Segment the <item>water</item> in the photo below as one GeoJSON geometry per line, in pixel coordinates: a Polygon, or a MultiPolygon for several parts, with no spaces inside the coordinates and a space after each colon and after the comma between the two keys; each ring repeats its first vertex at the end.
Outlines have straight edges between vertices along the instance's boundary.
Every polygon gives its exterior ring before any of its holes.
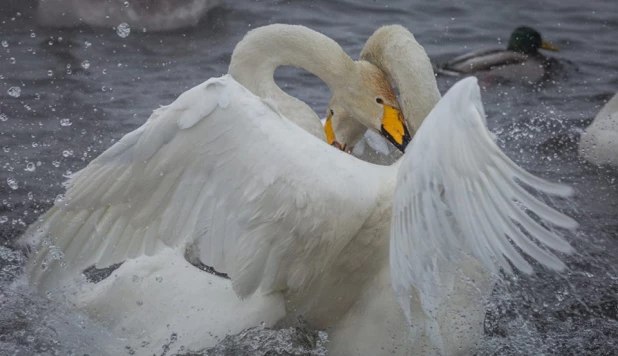
{"type": "MultiPolygon", "coordinates": [[[[116,343],[125,355],[122,340],[108,340],[104,329],[42,296],[35,296],[24,287],[13,284],[24,254],[13,249],[11,244],[37,216],[47,209],[62,190],[63,177],[81,168],[126,133],[141,125],[154,109],[175,99],[181,92],[213,76],[225,74],[233,46],[252,28],[275,22],[302,24],[320,31],[337,41],[356,59],[367,37],[381,24],[399,23],[409,28],[434,60],[439,61],[470,50],[505,45],[513,28],[524,24],[538,29],[545,38],[562,48],[555,56],[575,63],[563,76],[538,87],[516,84],[488,85],[483,94],[489,125],[507,154],[532,173],[572,185],[578,193],[572,202],[558,202],[582,224],[572,242],[580,254],[566,259],[571,270],[560,276],[542,272],[531,278],[519,276],[495,290],[488,309],[481,355],[615,355],[618,351],[618,190],[616,179],[618,171],[608,168],[597,168],[578,160],[573,141],[618,87],[618,48],[616,44],[618,2],[609,0],[577,1],[512,2],[454,1],[411,2],[403,1],[330,1],[259,1],[225,5],[210,12],[195,28],[162,33],[122,26],[103,28],[49,29],[36,26],[32,1],[5,1],[0,7],[0,245],[0,349],[14,355],[88,353],[96,356],[96,341],[116,343]]],[[[319,114],[323,113],[330,98],[328,88],[309,73],[287,68],[277,71],[277,81],[285,90],[310,104],[319,114]]],[[[442,93],[454,82],[452,78],[437,79],[442,93]]]]}

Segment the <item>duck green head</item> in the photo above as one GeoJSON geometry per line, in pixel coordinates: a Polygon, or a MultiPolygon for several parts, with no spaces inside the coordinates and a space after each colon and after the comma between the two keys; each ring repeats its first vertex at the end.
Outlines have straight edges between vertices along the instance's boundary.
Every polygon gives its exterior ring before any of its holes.
{"type": "Polygon", "coordinates": [[[558,51],[558,48],[552,44],[543,40],[539,32],[529,27],[522,26],[515,29],[511,35],[507,49],[513,51],[528,54],[533,54],[538,52],[538,49],[544,49],[552,51],[558,51]]]}

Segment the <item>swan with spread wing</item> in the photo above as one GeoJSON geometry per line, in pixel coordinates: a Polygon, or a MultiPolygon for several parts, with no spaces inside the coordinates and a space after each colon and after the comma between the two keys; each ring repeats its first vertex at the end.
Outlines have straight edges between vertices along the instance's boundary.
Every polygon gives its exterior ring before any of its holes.
{"type": "MultiPolygon", "coordinates": [[[[325,78],[334,94],[333,112],[339,108],[407,151],[392,167],[368,164],[329,146],[290,120],[292,106],[308,108],[262,81],[272,81],[272,74],[243,80],[231,64],[230,75],[211,79],[181,95],[174,103],[155,112],[144,126],[130,133],[69,180],[65,196],[29,230],[24,238],[37,248],[27,267],[32,282],[45,290],[67,282],[67,276],[93,264],[101,266],[146,254],[120,266],[117,278],[110,278],[104,293],[87,295],[95,312],[115,314],[127,325],[147,326],[192,313],[197,316],[178,335],[194,342],[192,348],[209,346],[220,336],[239,331],[247,322],[285,325],[300,316],[314,328],[327,328],[332,336],[328,347],[333,355],[373,354],[418,354],[466,352],[467,339],[444,339],[435,310],[459,299],[444,295],[460,274],[471,276],[512,270],[507,260],[526,273],[532,269],[510,242],[545,266],[559,271],[565,265],[553,254],[538,246],[515,225],[515,221],[543,245],[565,253],[573,250],[566,241],[526,215],[526,208],[536,213],[543,223],[574,229],[576,222],[538,201],[518,185],[516,179],[531,187],[557,196],[569,196],[571,189],[528,175],[499,150],[486,127],[480,91],[475,78],[462,79],[440,100],[428,59],[411,34],[399,26],[381,28],[371,39],[383,39],[381,50],[396,53],[415,44],[419,55],[411,73],[396,69],[411,65],[387,59],[382,64],[399,84],[406,126],[388,89],[375,84],[381,72],[368,62],[357,62],[343,85],[334,82],[334,77],[325,78]],[[201,262],[229,275],[231,282],[193,270],[172,247],[196,242],[201,262]],[[140,291],[157,313],[149,317],[131,302],[140,291]],[[156,305],[160,301],[172,301],[167,306],[156,305]],[[237,317],[241,307],[249,314],[237,317]],[[406,149],[411,132],[417,132],[406,149]],[[230,308],[217,313],[218,305],[230,308]]],[[[281,64],[301,64],[274,60],[264,63],[268,71],[281,64]]],[[[262,43],[254,48],[266,48],[273,57],[275,48],[262,43]]],[[[319,49],[332,55],[334,48],[319,49]]]]}
{"type": "MultiPolygon", "coordinates": [[[[569,196],[570,188],[550,184],[523,171],[507,158],[491,140],[492,135],[487,129],[478,87],[467,80],[469,96],[449,94],[441,99],[427,54],[411,33],[400,25],[382,27],[370,37],[361,54],[361,59],[372,63],[384,71],[399,88],[402,109],[410,132],[417,132],[402,159],[392,166],[399,169],[399,179],[393,198],[393,219],[390,228],[390,275],[395,293],[410,324],[416,327],[429,348],[414,352],[429,353],[429,349],[437,348],[445,354],[468,354],[482,333],[485,301],[489,296],[499,269],[512,274],[511,265],[526,273],[532,273],[531,266],[504,237],[508,235],[521,250],[545,266],[559,271],[565,267],[558,258],[530,241],[512,222],[519,223],[543,244],[561,252],[572,252],[571,246],[548,230],[538,228],[527,214],[510,206],[514,201],[521,202],[555,226],[573,229],[578,225],[571,219],[540,203],[514,182],[513,177],[536,189],[560,196],[569,196]],[[408,181],[408,193],[401,181],[408,181]]],[[[333,98],[328,106],[325,130],[328,143],[337,142],[344,146],[355,145],[367,128],[379,133],[383,128],[355,119],[333,98]]],[[[345,334],[348,340],[354,338],[355,330],[345,334]]],[[[451,92],[467,83],[463,81],[452,87],[451,92]]],[[[361,322],[352,318],[351,325],[361,322]]]]}

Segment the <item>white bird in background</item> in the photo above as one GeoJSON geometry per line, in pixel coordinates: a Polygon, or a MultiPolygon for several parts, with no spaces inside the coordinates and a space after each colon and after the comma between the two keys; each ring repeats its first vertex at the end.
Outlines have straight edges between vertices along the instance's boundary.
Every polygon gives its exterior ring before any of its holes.
{"type": "MultiPolygon", "coordinates": [[[[177,332],[177,344],[192,350],[211,346],[223,336],[263,322],[268,326],[290,324],[300,315],[311,327],[327,329],[332,336],[328,348],[332,355],[370,354],[374,355],[443,354],[467,353],[478,334],[460,331],[457,338],[442,333],[442,308],[465,314],[469,296],[482,287],[470,282],[477,276],[512,270],[507,260],[527,274],[533,270],[507,239],[545,266],[559,271],[565,266],[556,256],[536,245],[513,222],[517,222],[543,245],[565,253],[573,250],[567,242],[526,215],[526,208],[534,212],[544,223],[574,229],[576,222],[538,201],[517,184],[515,178],[532,188],[559,196],[571,195],[569,187],[553,184],[526,173],[501,152],[488,133],[476,78],[467,78],[454,85],[441,101],[426,54],[411,65],[422,73],[406,79],[410,72],[390,70],[396,78],[411,127],[418,130],[403,157],[391,166],[371,165],[333,148],[290,121],[293,105],[303,106],[273,89],[272,72],[277,65],[288,64],[304,67],[320,77],[331,70],[333,76],[324,79],[333,91],[336,106],[403,149],[410,136],[391,97],[392,89],[378,88],[373,65],[361,61],[339,66],[343,51],[331,40],[302,27],[274,25],[250,32],[234,52],[229,75],[211,79],[185,92],[169,106],[156,110],[146,124],[123,138],[68,181],[66,196],[28,230],[23,239],[37,248],[26,269],[41,290],[73,284],[70,278],[89,265],[103,266],[142,255],[152,255],[126,262],[109,278],[76,299],[76,303],[135,341],[150,340],[144,355],[162,344],[165,333],[177,332]],[[195,242],[201,262],[229,275],[231,282],[197,270],[182,259],[183,248],[195,242]],[[239,70],[237,51],[244,46],[256,52],[244,59],[246,64],[268,58],[260,68],[239,70]],[[330,56],[332,62],[306,58],[310,63],[300,63],[306,56],[330,56]],[[237,73],[268,73],[242,80],[237,73]],[[453,290],[463,297],[442,294],[453,290]],[[419,97],[407,97],[420,88],[419,97]],[[261,93],[279,93],[265,99],[261,93]],[[282,53],[293,59],[281,60],[282,53]]],[[[399,25],[377,31],[375,39],[391,34],[397,40],[385,42],[384,50],[396,52],[415,43],[413,36],[399,25]]]]}
{"type": "Polygon", "coordinates": [[[151,31],[166,31],[195,26],[206,14],[210,10],[220,5],[221,0],[102,0],[38,0],[37,11],[37,20],[40,26],[55,27],[71,27],[85,24],[90,26],[111,28],[126,22],[131,28],[144,29],[151,31]]]}
{"type": "Polygon", "coordinates": [[[612,97],[595,117],[593,121],[590,125],[580,137],[579,146],[579,155],[595,165],[607,165],[618,166],[618,93],[612,97]]]}

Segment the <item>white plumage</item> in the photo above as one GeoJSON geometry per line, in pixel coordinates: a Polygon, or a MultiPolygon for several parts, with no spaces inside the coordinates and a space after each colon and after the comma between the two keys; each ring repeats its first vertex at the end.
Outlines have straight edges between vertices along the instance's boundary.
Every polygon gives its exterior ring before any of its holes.
{"type": "Polygon", "coordinates": [[[559,196],[568,196],[572,190],[529,175],[505,156],[490,138],[476,78],[467,78],[454,85],[424,120],[403,157],[391,167],[371,165],[335,149],[288,120],[272,106],[227,75],[209,80],[182,94],[173,104],[156,110],[146,124],[126,136],[70,179],[65,196],[23,236],[39,249],[26,266],[32,281],[44,290],[71,284],[70,278],[92,263],[101,267],[138,256],[147,255],[121,267],[115,277],[81,297],[81,305],[90,310],[111,309],[115,329],[162,338],[161,321],[198,312],[206,318],[195,320],[179,336],[178,346],[189,340],[194,348],[211,346],[216,338],[202,337],[240,331],[230,327],[231,312],[217,308],[239,311],[240,303],[230,303],[229,294],[218,289],[230,282],[212,282],[213,276],[192,271],[186,280],[182,269],[191,268],[181,256],[185,246],[196,241],[202,262],[228,274],[235,294],[247,303],[263,303],[266,315],[244,305],[253,315],[236,324],[237,328],[268,319],[267,325],[290,322],[300,315],[313,327],[330,329],[329,351],[340,356],[361,351],[371,355],[444,354],[468,353],[478,337],[484,291],[492,286],[490,276],[501,270],[512,272],[509,263],[526,273],[533,271],[513,245],[550,269],[561,270],[565,265],[544,247],[571,253],[569,244],[544,226],[574,228],[577,223],[536,199],[519,186],[516,179],[535,189],[559,196]],[[158,269],[162,263],[170,263],[165,280],[172,280],[169,288],[158,288],[156,293],[140,283],[136,288],[129,283],[134,273],[158,269]],[[139,293],[145,304],[165,306],[158,319],[123,302],[132,293],[139,293]],[[197,296],[186,302],[178,302],[178,293],[197,296]],[[538,240],[538,244],[521,232],[514,222],[538,240]],[[529,217],[526,208],[538,215],[540,223],[529,217]],[[172,254],[163,246],[180,247],[172,254]]]}
{"type": "Polygon", "coordinates": [[[168,31],[197,25],[209,10],[221,5],[221,0],[136,0],[132,1],[116,0],[38,0],[36,14],[39,25],[50,27],[71,27],[85,24],[92,26],[111,28],[115,27],[122,23],[127,23],[134,29],[153,31],[168,31]]]}
{"type": "Polygon", "coordinates": [[[618,166],[618,92],[604,106],[595,117],[592,123],[585,130],[580,137],[579,146],[579,155],[591,163],[598,165],[605,165],[618,166]]]}
{"type": "Polygon", "coordinates": [[[500,270],[512,274],[511,264],[528,275],[534,270],[513,245],[550,269],[561,271],[565,266],[556,256],[537,245],[516,226],[515,222],[543,245],[565,253],[573,252],[572,247],[561,237],[547,229],[527,214],[528,210],[534,212],[543,222],[569,229],[577,228],[577,222],[549,207],[528,193],[517,183],[516,179],[539,191],[563,197],[571,196],[572,190],[568,187],[548,182],[525,172],[513,162],[496,146],[486,126],[485,115],[476,78],[472,77],[457,82],[442,99],[421,126],[403,158],[393,201],[393,221],[391,229],[390,261],[394,288],[404,309],[417,301],[417,293],[424,311],[431,321],[440,313],[437,309],[444,306],[444,298],[451,297],[451,286],[455,278],[466,279],[466,268],[476,269],[475,264],[494,275],[498,275],[500,270]]]}

